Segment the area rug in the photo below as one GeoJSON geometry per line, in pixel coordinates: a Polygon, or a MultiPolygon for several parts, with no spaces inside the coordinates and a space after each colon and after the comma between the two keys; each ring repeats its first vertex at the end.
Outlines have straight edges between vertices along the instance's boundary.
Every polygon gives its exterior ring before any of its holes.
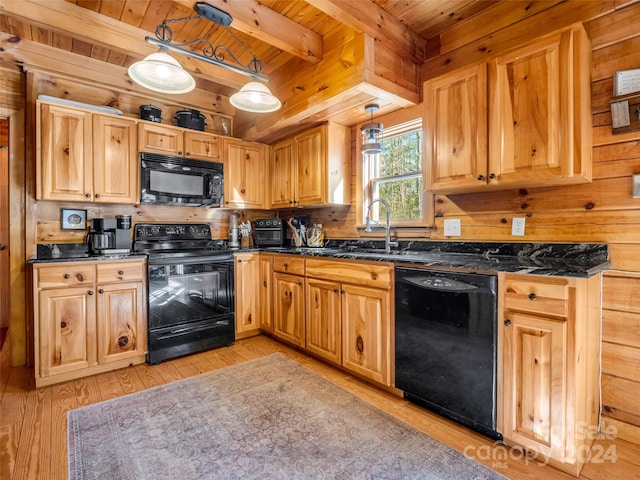
{"type": "Polygon", "coordinates": [[[502,476],[361,400],[279,353],[200,375],[68,412],[69,479],[89,479],[214,479],[218,480],[321,479],[505,479],[502,476]]]}

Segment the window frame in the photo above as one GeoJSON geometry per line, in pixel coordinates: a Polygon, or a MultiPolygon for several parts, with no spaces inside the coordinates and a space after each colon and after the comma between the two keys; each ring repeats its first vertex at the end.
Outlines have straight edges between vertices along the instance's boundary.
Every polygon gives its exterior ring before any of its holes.
{"type": "MultiPolygon", "coordinates": [[[[415,129],[415,122],[421,121],[422,128],[422,156],[421,160],[422,170],[422,217],[416,220],[396,221],[391,220],[391,228],[397,230],[431,226],[433,221],[433,198],[426,190],[426,178],[427,170],[425,162],[425,121],[423,113],[423,104],[400,110],[384,116],[374,118],[374,120],[384,124],[384,138],[391,136],[409,132],[415,129]]],[[[363,155],[360,148],[360,124],[356,129],[357,135],[356,148],[359,183],[357,206],[357,229],[361,230],[365,228],[366,208],[372,199],[373,179],[378,181],[388,177],[372,177],[372,171],[375,162],[365,157],[373,157],[363,155]]],[[[377,222],[372,222],[372,230],[384,230],[384,217],[378,226],[377,222]]],[[[379,202],[371,208],[384,215],[384,212],[379,210],[379,202]]],[[[403,176],[391,176],[395,180],[403,176]]],[[[406,175],[415,177],[415,172],[406,175]]]]}

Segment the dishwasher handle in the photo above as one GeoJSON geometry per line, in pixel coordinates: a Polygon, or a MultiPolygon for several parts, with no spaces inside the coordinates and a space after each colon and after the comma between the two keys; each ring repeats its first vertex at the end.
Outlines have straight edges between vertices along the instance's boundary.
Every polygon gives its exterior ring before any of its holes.
{"type": "Polygon", "coordinates": [[[400,278],[400,280],[417,287],[429,290],[452,292],[468,292],[479,289],[480,287],[464,282],[440,276],[422,275],[418,276],[409,276],[400,278]]]}

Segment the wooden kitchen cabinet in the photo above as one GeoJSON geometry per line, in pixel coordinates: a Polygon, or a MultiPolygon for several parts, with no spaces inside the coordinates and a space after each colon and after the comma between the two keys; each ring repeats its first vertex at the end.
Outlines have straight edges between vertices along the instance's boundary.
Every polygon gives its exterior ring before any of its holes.
{"type": "Polygon", "coordinates": [[[39,200],[47,200],[134,204],[138,199],[138,173],[136,145],[136,125],[134,120],[112,115],[97,114],[83,110],[39,101],[37,118],[38,132],[38,149],[36,171],[36,195],[39,200]]]}
{"type": "Polygon", "coordinates": [[[268,187],[266,180],[268,172],[268,157],[269,147],[266,145],[229,138],[224,138],[224,201],[225,207],[247,208],[264,209],[268,187]]]}
{"type": "Polygon", "coordinates": [[[500,296],[499,304],[504,305],[499,333],[499,374],[502,396],[499,428],[507,445],[522,447],[540,456],[556,467],[577,476],[587,458],[593,435],[598,426],[599,403],[600,327],[600,275],[589,278],[565,278],[510,274],[499,274],[500,296]]]}
{"type": "Polygon", "coordinates": [[[271,183],[270,208],[282,208],[330,204],[337,205],[349,205],[351,200],[350,187],[350,130],[346,127],[330,122],[281,141],[273,146],[271,158],[271,183]]]}
{"type": "Polygon", "coordinates": [[[145,260],[108,262],[78,262],[35,264],[33,268],[34,288],[34,318],[35,374],[37,387],[82,377],[130,365],[144,362],[147,348],[145,260]]]}
{"type": "Polygon", "coordinates": [[[425,154],[431,174],[426,188],[432,192],[450,194],[494,188],[547,186],[590,182],[592,177],[591,158],[590,57],[591,53],[590,42],[583,25],[575,24],[492,58],[488,62],[465,68],[425,82],[424,86],[427,124],[425,130],[425,154]]]}
{"type": "Polygon", "coordinates": [[[177,156],[181,156],[203,160],[222,162],[223,137],[218,135],[196,130],[192,130],[148,121],[139,121],[138,134],[139,139],[138,146],[139,150],[149,152],[177,156]]]}
{"type": "Polygon", "coordinates": [[[272,278],[273,270],[272,266],[273,262],[273,255],[264,253],[260,253],[259,262],[259,273],[260,277],[258,286],[259,290],[259,314],[260,328],[266,332],[273,333],[273,295],[272,278]]]}
{"type": "Polygon", "coordinates": [[[305,258],[294,255],[274,255],[272,264],[273,272],[272,280],[273,296],[273,335],[297,346],[305,347],[305,323],[304,319],[305,311],[304,282],[305,258]]]}
{"type": "Polygon", "coordinates": [[[235,295],[235,324],[236,338],[245,338],[249,336],[259,334],[260,322],[259,306],[260,294],[260,290],[256,288],[260,280],[260,253],[237,253],[234,255],[235,295]]]}
{"type": "Polygon", "coordinates": [[[306,350],[343,366],[361,376],[387,386],[392,386],[392,335],[391,290],[392,268],[389,264],[339,261],[324,259],[312,258],[306,260],[306,350]]]}
{"type": "Polygon", "coordinates": [[[337,282],[311,278],[306,278],[306,301],[305,308],[306,314],[305,325],[306,349],[310,352],[337,364],[342,364],[342,296],[343,292],[341,283],[337,282]]]}

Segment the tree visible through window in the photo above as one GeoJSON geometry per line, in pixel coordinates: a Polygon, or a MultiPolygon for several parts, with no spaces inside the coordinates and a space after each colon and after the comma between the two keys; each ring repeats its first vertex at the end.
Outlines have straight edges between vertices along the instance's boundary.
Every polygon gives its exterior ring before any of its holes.
{"type": "MultiPolygon", "coordinates": [[[[382,154],[364,156],[364,171],[367,179],[365,203],[364,207],[366,216],[366,208],[371,201],[378,198],[386,200],[390,207],[392,223],[396,225],[404,223],[414,223],[422,220],[423,214],[422,146],[423,142],[422,121],[419,119],[386,129],[382,143],[382,154]]],[[[376,203],[370,211],[371,218],[379,222],[385,218],[386,212],[376,203]]]]}

